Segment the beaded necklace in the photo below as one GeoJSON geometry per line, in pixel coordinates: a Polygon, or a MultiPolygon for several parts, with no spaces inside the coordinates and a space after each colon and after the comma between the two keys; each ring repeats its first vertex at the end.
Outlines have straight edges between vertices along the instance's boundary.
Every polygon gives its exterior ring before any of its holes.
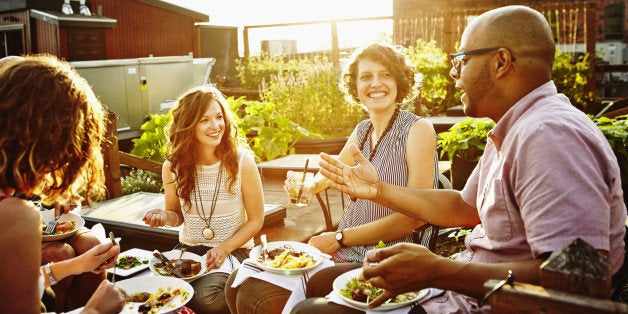
{"type": "MultiPolygon", "coordinates": [[[[376,153],[380,143],[382,142],[384,138],[391,129],[398,116],[400,111],[399,107],[396,107],[394,112],[390,119],[386,128],[375,145],[370,151],[368,161],[372,161],[376,153]]],[[[372,122],[369,122],[368,128],[360,142],[360,151],[363,151],[366,142],[370,137],[374,131],[374,128],[372,122]]],[[[352,202],[358,199],[354,197],[351,197],[352,202]]]]}

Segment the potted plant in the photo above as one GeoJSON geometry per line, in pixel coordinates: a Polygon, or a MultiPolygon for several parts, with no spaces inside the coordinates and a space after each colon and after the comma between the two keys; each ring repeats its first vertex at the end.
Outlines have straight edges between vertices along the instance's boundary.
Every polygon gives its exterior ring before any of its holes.
{"type": "Polygon", "coordinates": [[[602,117],[592,119],[605,136],[613,150],[617,158],[621,173],[621,180],[624,193],[624,201],[628,206],[628,115],[623,115],[613,118],[602,117]]]}
{"type": "Polygon", "coordinates": [[[311,132],[279,113],[275,104],[270,102],[248,101],[243,97],[235,98],[230,96],[227,100],[237,122],[240,136],[242,140],[246,141],[258,158],[262,161],[268,161],[289,154],[294,153],[294,145],[297,140],[304,137],[319,138],[319,135],[311,132]]]}
{"type": "Polygon", "coordinates": [[[464,186],[468,177],[477,164],[484,150],[487,140],[488,133],[493,127],[495,123],[490,119],[486,118],[482,119],[471,118],[467,118],[455,124],[446,132],[439,133],[438,147],[441,151],[440,154],[441,158],[446,155],[451,164],[450,173],[450,179],[455,190],[461,190],[464,186]]]}

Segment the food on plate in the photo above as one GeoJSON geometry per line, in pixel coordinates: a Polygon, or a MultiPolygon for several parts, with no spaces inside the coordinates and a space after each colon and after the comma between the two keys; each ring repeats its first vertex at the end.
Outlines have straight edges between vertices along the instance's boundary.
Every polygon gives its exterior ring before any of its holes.
{"type": "MultiPolygon", "coordinates": [[[[174,259],[169,261],[170,265],[175,268],[186,278],[196,276],[201,270],[201,263],[197,261],[189,259],[174,259]]],[[[159,262],[153,265],[156,272],[160,275],[165,276],[178,277],[170,271],[169,267],[165,263],[159,262]]]]}
{"type": "MultiPolygon", "coordinates": [[[[374,286],[369,282],[365,281],[360,281],[357,277],[353,277],[346,283],[345,288],[340,290],[340,294],[347,298],[360,302],[369,303],[379,297],[383,292],[385,290],[374,286]]],[[[417,298],[418,292],[408,292],[406,293],[400,294],[386,301],[385,304],[390,303],[401,303],[417,298]]]]}
{"type": "Polygon", "coordinates": [[[42,229],[42,234],[47,235],[55,235],[64,234],[72,231],[76,229],[76,222],[74,221],[61,221],[59,222],[58,222],[55,229],[53,233],[47,233],[44,231],[46,228],[46,224],[42,223],[41,225],[42,229]]]}
{"type": "Polygon", "coordinates": [[[165,305],[173,308],[177,305],[170,303],[175,297],[180,296],[180,301],[185,302],[189,296],[190,293],[180,288],[172,290],[169,286],[166,290],[161,286],[156,293],[152,294],[148,292],[140,292],[131,294],[127,300],[127,302],[142,302],[144,303],[138,306],[138,313],[158,313],[165,305]]]}
{"type": "Polygon", "coordinates": [[[258,261],[266,266],[274,268],[293,269],[303,268],[315,265],[316,261],[309,253],[296,250],[288,245],[274,249],[268,252],[269,260],[264,260],[264,257],[260,255],[258,261]]]}
{"type": "Polygon", "coordinates": [[[147,263],[147,261],[143,261],[137,257],[135,256],[128,255],[126,256],[119,256],[118,260],[118,264],[117,267],[121,269],[130,269],[141,265],[147,263]]]}

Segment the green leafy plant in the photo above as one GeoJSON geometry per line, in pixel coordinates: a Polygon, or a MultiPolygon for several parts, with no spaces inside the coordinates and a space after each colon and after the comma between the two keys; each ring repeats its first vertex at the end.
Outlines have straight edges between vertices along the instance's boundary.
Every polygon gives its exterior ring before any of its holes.
{"type": "Polygon", "coordinates": [[[230,96],[227,100],[237,122],[239,130],[239,134],[246,136],[245,140],[259,159],[263,161],[270,160],[287,154],[294,153],[293,148],[295,142],[300,138],[306,137],[315,138],[319,136],[311,132],[294,122],[280,114],[276,109],[276,105],[268,102],[250,101],[246,101],[244,97],[236,98],[230,96]]]}
{"type": "Polygon", "coordinates": [[[416,45],[408,47],[404,50],[404,54],[409,61],[414,65],[415,71],[422,74],[422,82],[419,96],[416,103],[415,113],[422,115],[437,115],[445,112],[447,108],[460,104],[459,98],[461,93],[454,88],[454,82],[449,74],[451,65],[448,59],[448,55],[437,46],[435,41],[426,42],[422,40],[417,40],[416,45]]]}
{"type": "Polygon", "coordinates": [[[298,72],[279,72],[275,75],[271,75],[270,80],[262,82],[262,100],[272,103],[277,104],[276,109],[281,115],[304,127],[312,132],[320,134],[324,138],[332,138],[347,137],[358,123],[367,117],[360,106],[347,102],[338,85],[341,76],[334,71],[332,64],[322,58],[300,59],[303,65],[298,72]]]}
{"type": "Polygon", "coordinates": [[[552,78],[557,88],[558,92],[565,94],[570,100],[573,105],[584,112],[591,113],[596,110],[600,102],[598,98],[592,93],[587,92],[587,87],[588,81],[592,79],[593,73],[591,67],[591,60],[589,54],[579,56],[574,60],[573,54],[569,53],[565,53],[557,49],[555,55],[554,63],[552,69],[552,78]]]}
{"type": "Polygon", "coordinates": [[[624,202],[628,205],[628,126],[628,115],[622,115],[615,118],[602,117],[593,119],[594,122],[602,132],[608,141],[615,154],[616,158],[617,158],[621,173],[621,179],[624,192],[624,202]]]}
{"type": "Polygon", "coordinates": [[[441,150],[441,158],[446,155],[451,162],[455,156],[471,161],[478,161],[483,153],[487,140],[488,133],[493,127],[495,123],[490,119],[486,118],[482,119],[471,118],[467,118],[455,124],[447,131],[439,134],[438,146],[441,150]]]}
{"type": "Polygon", "coordinates": [[[141,169],[131,169],[129,173],[125,176],[121,178],[122,191],[124,195],[126,195],[142,191],[147,192],[160,193],[164,191],[162,179],[160,175],[141,169]]]}
{"type": "Polygon", "coordinates": [[[268,81],[272,75],[276,75],[280,73],[298,72],[307,68],[309,62],[301,60],[308,60],[306,59],[293,59],[285,61],[283,57],[272,57],[262,51],[262,54],[258,56],[249,56],[248,58],[241,60],[239,59],[235,60],[237,74],[240,79],[243,88],[256,90],[260,88],[261,83],[265,80],[268,81]]]}
{"type": "Polygon", "coordinates": [[[172,121],[172,115],[170,111],[165,114],[151,114],[149,120],[143,124],[140,128],[143,132],[140,138],[133,139],[134,147],[130,153],[134,155],[143,158],[162,163],[165,160],[167,136],[165,127],[172,121]]]}

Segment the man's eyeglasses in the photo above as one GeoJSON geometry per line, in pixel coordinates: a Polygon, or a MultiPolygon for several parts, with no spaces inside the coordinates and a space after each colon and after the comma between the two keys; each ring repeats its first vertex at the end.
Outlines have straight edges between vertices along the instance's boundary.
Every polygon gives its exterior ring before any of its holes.
{"type": "Polygon", "coordinates": [[[472,50],[453,53],[449,55],[452,66],[456,72],[456,73],[460,73],[462,62],[463,62],[462,57],[470,55],[476,55],[485,53],[498,50],[502,48],[503,47],[491,47],[487,48],[484,48],[472,50]]]}

